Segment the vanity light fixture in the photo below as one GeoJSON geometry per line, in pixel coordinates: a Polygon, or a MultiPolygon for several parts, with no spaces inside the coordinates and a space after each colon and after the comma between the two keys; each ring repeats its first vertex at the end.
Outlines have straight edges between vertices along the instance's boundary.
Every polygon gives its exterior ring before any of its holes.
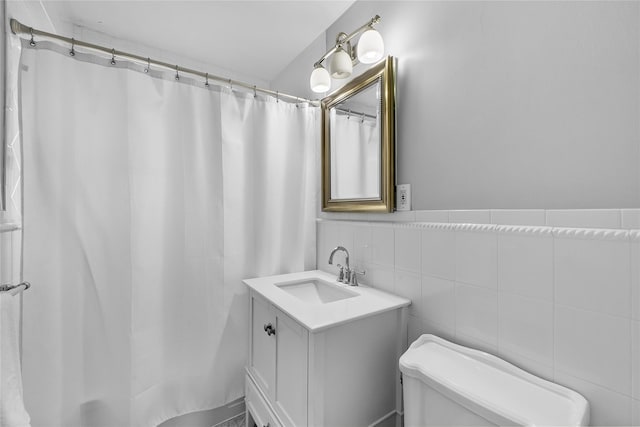
{"type": "Polygon", "coordinates": [[[331,77],[338,79],[348,78],[352,74],[353,66],[359,62],[366,64],[374,63],[382,58],[384,54],[384,44],[381,34],[372,27],[380,22],[381,16],[377,15],[368,22],[350,34],[347,34],[342,32],[338,34],[335,45],[322,56],[314,65],[314,69],[310,78],[310,85],[312,90],[317,93],[327,92],[330,88],[331,84],[331,77]],[[329,63],[329,72],[321,63],[331,56],[329,63]],[[361,34],[357,45],[351,46],[351,40],[361,34]]]}

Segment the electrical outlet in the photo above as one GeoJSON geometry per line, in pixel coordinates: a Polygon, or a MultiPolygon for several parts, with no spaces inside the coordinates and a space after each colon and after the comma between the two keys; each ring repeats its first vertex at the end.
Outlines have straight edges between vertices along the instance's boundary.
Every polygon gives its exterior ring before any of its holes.
{"type": "Polygon", "coordinates": [[[397,185],[396,190],[396,211],[407,211],[411,210],[411,195],[410,184],[400,184],[402,185],[397,185]]]}

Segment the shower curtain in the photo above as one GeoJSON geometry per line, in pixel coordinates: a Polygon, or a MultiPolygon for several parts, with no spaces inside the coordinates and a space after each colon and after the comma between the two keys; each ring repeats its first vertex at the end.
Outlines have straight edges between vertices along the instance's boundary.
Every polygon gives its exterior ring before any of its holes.
{"type": "Polygon", "coordinates": [[[218,407],[243,395],[243,376],[248,338],[246,291],[241,278],[303,270],[315,267],[315,219],[317,194],[316,109],[222,89],[205,89],[201,82],[175,81],[172,74],[155,71],[145,75],[138,66],[79,53],[70,59],[65,48],[40,42],[35,50],[23,44],[21,69],[24,182],[24,277],[34,285],[24,298],[23,367],[25,402],[34,426],[154,426],[176,415],[218,407]]]}
{"type": "Polygon", "coordinates": [[[343,199],[381,197],[381,184],[380,180],[381,168],[380,159],[381,139],[379,118],[360,117],[356,115],[338,113],[334,107],[331,111],[331,141],[341,141],[341,144],[331,144],[331,198],[336,199],[343,199]]]}

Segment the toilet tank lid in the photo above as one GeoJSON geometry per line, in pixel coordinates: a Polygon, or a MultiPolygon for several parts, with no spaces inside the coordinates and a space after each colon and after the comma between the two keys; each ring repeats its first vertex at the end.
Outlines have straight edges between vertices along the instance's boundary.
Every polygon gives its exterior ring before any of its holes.
{"type": "Polygon", "coordinates": [[[589,404],[583,396],[567,388],[532,375],[501,359],[489,354],[452,343],[436,336],[427,334],[418,338],[400,358],[400,369],[403,375],[418,379],[470,410],[497,424],[540,425],[559,425],[568,426],[587,425],[589,421],[589,404]]]}

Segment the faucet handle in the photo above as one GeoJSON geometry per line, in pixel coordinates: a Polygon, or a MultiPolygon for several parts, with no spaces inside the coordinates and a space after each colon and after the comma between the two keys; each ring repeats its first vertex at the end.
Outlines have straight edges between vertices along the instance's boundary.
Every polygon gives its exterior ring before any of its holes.
{"type": "Polygon", "coordinates": [[[366,271],[365,270],[359,271],[354,267],[354,268],[350,270],[350,277],[347,283],[352,286],[358,286],[359,284],[358,285],[357,275],[365,275],[366,271]]]}
{"type": "Polygon", "coordinates": [[[340,264],[336,264],[339,269],[339,271],[337,281],[340,282],[345,282],[345,267],[340,264]]]}

